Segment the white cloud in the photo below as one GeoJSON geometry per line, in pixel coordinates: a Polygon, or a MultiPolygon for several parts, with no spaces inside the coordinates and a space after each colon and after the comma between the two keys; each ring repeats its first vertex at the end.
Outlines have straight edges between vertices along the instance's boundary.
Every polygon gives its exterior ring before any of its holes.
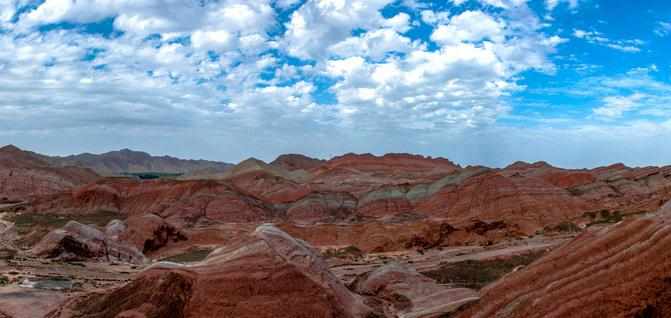
{"type": "Polygon", "coordinates": [[[640,93],[636,93],[628,96],[608,96],[603,99],[604,105],[600,107],[594,109],[594,114],[604,117],[609,118],[617,118],[622,117],[624,113],[632,110],[639,105],[639,102],[646,96],[640,93]]]}
{"type": "Polygon", "coordinates": [[[567,3],[569,8],[571,9],[575,9],[578,7],[579,1],[580,0],[545,0],[546,8],[551,11],[555,9],[560,3],[567,3]]]}
{"type": "Polygon", "coordinates": [[[339,57],[362,56],[370,57],[374,60],[381,60],[385,58],[388,53],[404,53],[409,51],[412,47],[411,40],[400,35],[391,29],[380,29],[368,32],[358,37],[351,37],[330,47],[329,50],[334,55],[339,57]]]}
{"type": "Polygon", "coordinates": [[[646,43],[640,39],[626,40],[613,40],[606,37],[601,33],[597,31],[587,31],[579,29],[575,29],[572,35],[576,38],[584,40],[592,44],[599,45],[613,49],[623,52],[630,53],[637,53],[641,51],[641,47],[646,43]]]}
{"type": "MultiPolygon", "coordinates": [[[[18,136],[42,136],[40,140],[68,139],[69,147],[101,146],[100,140],[142,143],[142,136],[152,136],[143,146],[164,145],[167,153],[177,143],[200,149],[197,155],[234,160],[249,155],[271,156],[279,152],[302,152],[325,156],[346,151],[410,151],[451,155],[454,148],[466,149],[454,158],[468,163],[487,156],[484,144],[504,154],[519,140],[540,131],[532,129],[522,131],[494,124],[512,110],[511,95],[526,88],[517,85],[526,70],[552,73],[555,67],[550,57],[566,39],[550,34],[524,0],[474,0],[468,11],[441,11],[418,5],[415,14],[400,13],[386,18],[380,12],[392,0],[309,0],[296,9],[299,1],[212,1],[200,6],[191,1],[121,0],[50,0],[22,16],[19,28],[0,35],[0,139],[12,139],[18,136]],[[36,26],[66,21],[74,23],[93,22],[103,18],[114,18],[114,27],[126,33],[109,39],[72,29],[37,33],[36,26]],[[407,32],[420,24],[416,12],[432,31],[437,46],[407,32]],[[278,34],[278,11],[272,7],[293,10],[285,34],[278,34]],[[508,145],[491,141],[507,134],[511,135],[508,145]],[[304,60],[298,63],[287,62],[286,54],[304,60]],[[334,86],[328,91],[323,91],[322,79],[334,86]],[[327,106],[319,97],[330,93],[327,106]],[[158,32],[159,37],[145,37],[158,32]]],[[[609,81],[601,89],[604,110],[594,111],[617,118],[633,114],[660,116],[665,112],[660,95],[635,86],[634,80],[652,85],[652,79],[631,75],[609,81]],[[616,98],[630,98],[637,92],[646,96],[631,106],[616,98]]],[[[520,159],[523,148],[495,160],[520,159]]],[[[571,130],[547,134],[577,139],[571,130]]],[[[584,126],[572,128],[584,132],[598,129],[584,126]]],[[[9,21],[7,8],[3,8],[2,21],[9,21]]],[[[604,43],[616,45],[628,43],[612,41],[604,43]]],[[[599,36],[582,34],[582,39],[599,36]]]]}
{"type": "Polygon", "coordinates": [[[0,2],[0,29],[9,27],[10,21],[14,16],[16,12],[16,8],[17,4],[15,0],[7,0],[0,2]]]}
{"type": "Polygon", "coordinates": [[[283,9],[286,9],[292,7],[302,1],[300,0],[277,0],[275,2],[277,6],[283,9]]]}
{"type": "Polygon", "coordinates": [[[503,41],[503,32],[505,24],[480,11],[466,11],[459,15],[451,18],[449,24],[445,25],[441,25],[436,28],[431,36],[432,41],[442,44],[446,44],[464,42],[475,42],[487,39],[492,41],[499,42],[503,41]]]}
{"type": "Polygon", "coordinates": [[[304,59],[321,59],[326,53],[327,48],[348,38],[354,29],[372,29],[384,24],[384,19],[379,11],[393,0],[316,0],[306,3],[293,13],[290,20],[287,24],[287,31],[283,40],[283,45],[289,54],[304,59]]]}
{"type": "Polygon", "coordinates": [[[659,21],[661,22],[658,22],[656,27],[654,31],[657,36],[661,37],[665,37],[671,34],[671,22],[659,21]]]}
{"type": "Polygon", "coordinates": [[[238,40],[232,36],[229,32],[224,30],[212,31],[204,31],[198,30],[193,33],[191,37],[192,44],[196,48],[202,48],[216,50],[229,50],[233,48],[235,42],[238,40]]]}
{"type": "Polygon", "coordinates": [[[447,24],[449,21],[450,14],[446,11],[436,12],[432,10],[424,10],[419,13],[423,22],[428,24],[433,25],[440,23],[443,24],[447,24]]]}
{"type": "Polygon", "coordinates": [[[381,25],[384,27],[390,28],[396,31],[401,33],[406,32],[410,29],[410,20],[411,20],[410,16],[406,13],[402,12],[390,18],[383,21],[381,25]]]}
{"type": "Polygon", "coordinates": [[[213,2],[176,1],[144,0],[47,0],[37,8],[22,15],[19,23],[24,31],[36,26],[63,22],[80,23],[87,23],[99,21],[105,18],[114,18],[114,25],[117,29],[135,34],[144,35],[155,33],[187,33],[199,30],[206,32],[213,32],[224,31],[245,34],[264,32],[267,27],[272,24],[274,12],[268,0],[251,1],[235,0],[228,0],[213,2]]]}
{"type": "MultiPolygon", "coordinates": [[[[509,9],[522,6],[526,6],[527,0],[479,0],[479,2],[483,3],[483,4],[501,8],[508,9],[509,9]]],[[[464,2],[466,1],[462,1],[460,2],[464,2]]]]}

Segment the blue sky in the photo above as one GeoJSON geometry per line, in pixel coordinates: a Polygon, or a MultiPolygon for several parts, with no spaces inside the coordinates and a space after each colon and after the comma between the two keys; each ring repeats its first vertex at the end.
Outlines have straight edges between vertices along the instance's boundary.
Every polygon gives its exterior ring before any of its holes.
{"type": "Polygon", "coordinates": [[[105,151],[125,147],[184,157],[236,161],[252,156],[268,160],[281,153],[296,152],[324,158],[347,152],[408,152],[447,157],[463,164],[503,166],[517,160],[544,160],[563,167],[589,167],[619,162],[637,166],[671,164],[671,58],[671,4],[665,1],[565,0],[458,0],[436,1],[404,0],[95,0],[0,0],[0,141],[51,154],[105,151]]]}

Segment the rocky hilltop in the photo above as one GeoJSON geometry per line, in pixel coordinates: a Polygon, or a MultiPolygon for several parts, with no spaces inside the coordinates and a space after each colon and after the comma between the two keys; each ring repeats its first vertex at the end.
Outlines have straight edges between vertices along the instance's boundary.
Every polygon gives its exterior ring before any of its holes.
{"type": "Polygon", "coordinates": [[[76,166],[90,169],[101,175],[111,176],[116,175],[132,173],[146,173],[148,172],[159,173],[182,174],[205,169],[211,169],[224,170],[232,166],[231,164],[219,162],[203,160],[188,160],[180,159],[168,156],[153,156],[148,153],[126,149],[117,151],[113,151],[101,154],[94,154],[86,153],[62,157],[52,156],[43,156],[44,160],[55,166],[76,166]]]}
{"type": "Polygon", "coordinates": [[[0,205],[4,202],[21,201],[29,197],[56,193],[70,189],[93,181],[97,179],[98,175],[90,169],[70,166],[56,167],[44,160],[39,156],[23,151],[16,147],[10,145],[0,148],[0,205]]]}

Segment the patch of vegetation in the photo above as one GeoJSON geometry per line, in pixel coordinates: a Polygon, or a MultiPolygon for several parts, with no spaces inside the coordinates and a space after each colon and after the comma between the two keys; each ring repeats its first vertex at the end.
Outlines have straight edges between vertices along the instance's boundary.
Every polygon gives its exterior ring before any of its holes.
{"type": "Polygon", "coordinates": [[[580,196],[586,193],[585,192],[583,189],[576,187],[574,188],[570,188],[566,190],[572,195],[575,196],[580,196]]]}
{"type": "Polygon", "coordinates": [[[360,258],[365,254],[362,250],[355,246],[349,246],[338,249],[328,249],[321,254],[327,258],[360,258]]]}
{"type": "Polygon", "coordinates": [[[583,214],[583,218],[588,218],[592,220],[596,219],[597,217],[597,213],[595,212],[586,212],[583,214]]]}
{"type": "Polygon", "coordinates": [[[641,211],[629,213],[625,214],[619,211],[611,212],[605,210],[601,212],[600,218],[594,220],[587,225],[589,226],[601,224],[612,224],[617,223],[625,219],[625,218],[637,216],[649,213],[648,211],[641,211]]]}
{"type": "Polygon", "coordinates": [[[18,234],[23,235],[30,233],[33,229],[40,228],[53,229],[62,227],[70,221],[73,220],[83,224],[91,224],[99,226],[104,226],[112,220],[120,218],[120,216],[117,212],[101,210],[90,214],[82,215],[68,215],[50,214],[22,213],[10,214],[7,218],[8,221],[15,223],[18,234]]]}
{"type": "Polygon", "coordinates": [[[581,232],[582,229],[579,226],[572,222],[568,221],[564,221],[557,225],[552,227],[548,227],[543,231],[546,232],[550,232],[569,233],[576,233],[581,232]]]}
{"type": "Polygon", "coordinates": [[[9,278],[7,276],[1,275],[0,276],[0,287],[5,286],[9,284],[9,278]]]}
{"type": "Polygon", "coordinates": [[[472,260],[454,263],[445,264],[436,270],[425,272],[423,274],[434,279],[439,283],[444,284],[449,284],[478,290],[491,283],[497,280],[506,274],[512,272],[516,267],[529,265],[543,255],[546,251],[539,251],[521,255],[516,255],[506,259],[500,259],[480,261],[472,260]]]}
{"type": "Polygon", "coordinates": [[[135,177],[143,180],[164,179],[172,179],[177,178],[183,175],[182,173],[171,173],[149,172],[143,172],[141,173],[123,173],[122,175],[131,177],[135,177]]]}
{"type": "Polygon", "coordinates": [[[196,248],[184,253],[176,255],[162,259],[162,261],[166,261],[178,263],[188,263],[202,261],[214,250],[210,249],[200,248],[196,248]]]}

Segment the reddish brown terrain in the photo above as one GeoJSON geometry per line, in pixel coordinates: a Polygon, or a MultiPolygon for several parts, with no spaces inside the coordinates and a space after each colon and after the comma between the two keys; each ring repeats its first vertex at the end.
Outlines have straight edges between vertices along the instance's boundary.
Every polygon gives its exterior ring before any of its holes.
{"type": "Polygon", "coordinates": [[[15,201],[19,201],[34,196],[58,193],[93,181],[99,177],[94,172],[89,169],[71,166],[57,167],[51,165],[39,157],[27,152],[21,150],[13,146],[0,147],[0,204],[15,201]]]}
{"type": "Polygon", "coordinates": [[[459,317],[648,317],[671,317],[671,221],[671,204],[656,213],[635,219],[631,219],[610,227],[588,230],[569,243],[555,250],[525,269],[509,275],[484,290],[480,301],[460,314],[459,317]]]}
{"type": "MultiPolygon", "coordinates": [[[[667,213],[659,209],[671,199],[671,166],[632,168],[619,164],[601,168],[574,170],[554,167],[545,162],[531,163],[518,162],[501,169],[476,166],[463,167],[446,159],[404,154],[348,154],[325,161],[300,155],[282,155],[270,164],[253,158],[229,168],[206,167],[168,178],[145,180],[129,177],[101,177],[84,167],[62,167],[35,154],[12,147],[0,148],[0,278],[7,277],[6,287],[0,282],[0,317],[131,317],[436,317],[457,311],[463,317],[628,317],[640,313],[667,317],[667,270],[671,263],[664,253],[667,213]],[[27,287],[45,279],[71,282],[57,290],[27,287]],[[22,313],[18,300],[42,305],[22,313]],[[160,259],[179,263],[157,264],[160,259]]],[[[165,165],[168,170],[135,172],[185,173],[165,165]]],[[[114,166],[133,165],[120,159],[114,166]]]]}
{"type": "Polygon", "coordinates": [[[100,175],[107,175],[111,176],[129,173],[166,173],[181,174],[206,169],[213,169],[224,170],[230,167],[230,164],[218,162],[202,160],[184,160],[167,156],[152,156],[148,153],[126,149],[117,151],[113,151],[101,154],[90,154],[88,153],[63,157],[51,156],[40,156],[46,161],[55,166],[76,166],[85,167],[93,170],[100,175]]]}

